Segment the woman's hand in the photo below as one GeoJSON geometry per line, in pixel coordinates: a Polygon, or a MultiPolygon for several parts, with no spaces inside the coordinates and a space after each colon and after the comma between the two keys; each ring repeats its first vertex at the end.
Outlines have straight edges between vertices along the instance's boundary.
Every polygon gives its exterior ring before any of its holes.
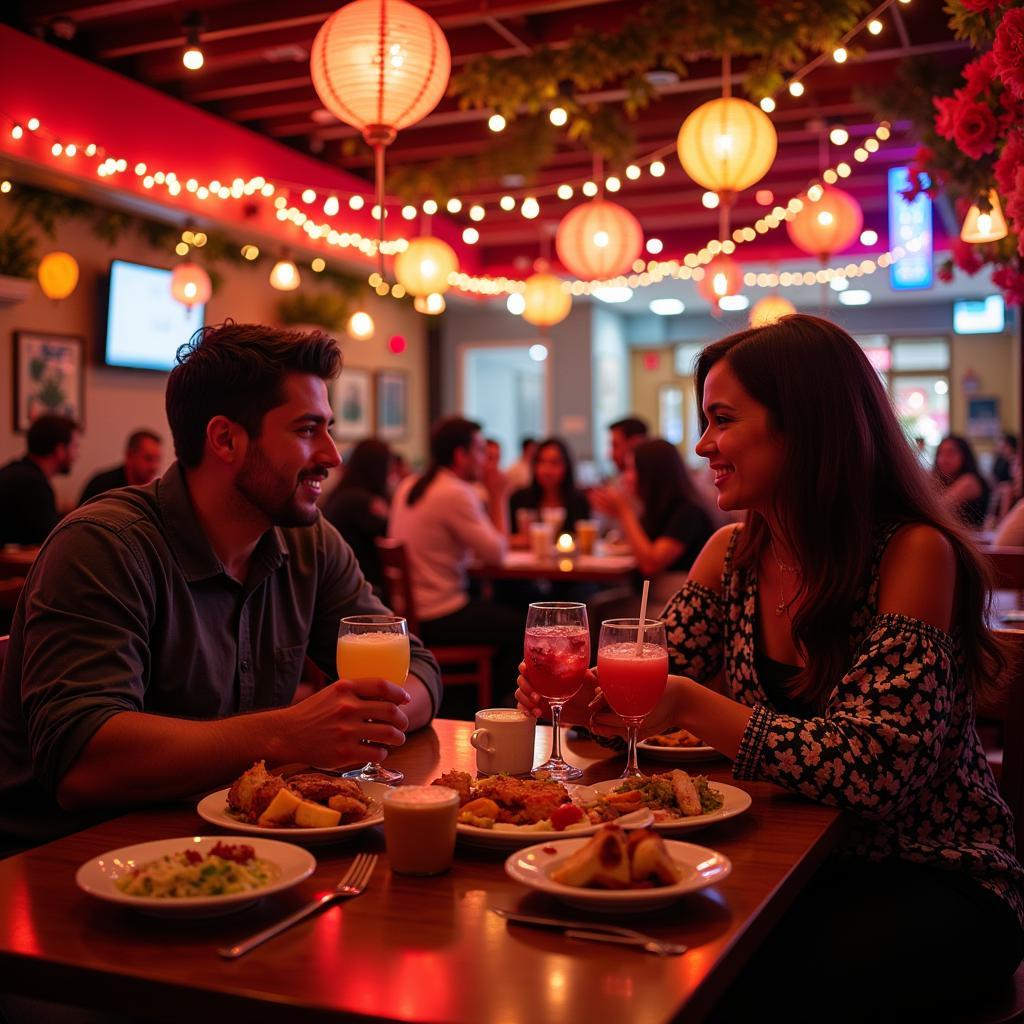
{"type": "Polygon", "coordinates": [[[628,500],[626,495],[618,488],[612,486],[594,487],[589,494],[589,499],[593,508],[603,515],[617,519],[621,517],[628,500]]]}
{"type": "MultiPolygon", "coordinates": [[[[656,706],[646,717],[640,729],[640,737],[642,738],[668,731],[672,727],[680,726],[687,727],[686,721],[682,713],[686,685],[697,685],[685,677],[669,675],[666,690],[656,706]]],[[[610,708],[599,686],[589,706],[590,720],[583,722],[596,734],[607,737],[614,736],[626,739],[626,726],[622,719],[610,708]]]]}
{"type": "MultiPolygon", "coordinates": [[[[586,725],[591,715],[590,704],[594,697],[597,685],[595,670],[590,669],[586,672],[583,685],[577,693],[563,705],[561,720],[562,725],[586,725]]],[[[526,675],[526,663],[520,662],[515,695],[518,707],[536,718],[551,716],[549,701],[532,688],[526,675]]]]}

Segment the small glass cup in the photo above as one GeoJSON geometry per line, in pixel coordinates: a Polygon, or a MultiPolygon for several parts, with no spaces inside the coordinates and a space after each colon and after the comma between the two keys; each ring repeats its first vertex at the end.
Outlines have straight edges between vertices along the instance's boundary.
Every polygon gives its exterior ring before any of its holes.
{"type": "Polygon", "coordinates": [[[383,796],[382,805],[386,849],[392,871],[401,874],[429,876],[443,873],[451,867],[455,845],[460,804],[458,792],[447,787],[428,785],[395,787],[383,796]]]}

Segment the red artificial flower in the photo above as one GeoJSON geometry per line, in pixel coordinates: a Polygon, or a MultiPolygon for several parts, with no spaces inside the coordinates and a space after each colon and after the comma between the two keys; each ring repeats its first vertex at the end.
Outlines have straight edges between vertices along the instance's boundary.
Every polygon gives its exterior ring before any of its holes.
{"type": "Polygon", "coordinates": [[[993,272],[992,281],[1003,293],[1007,305],[1024,305],[1024,275],[1013,267],[1005,266],[993,272]]]}
{"type": "Polygon", "coordinates": [[[945,261],[939,268],[937,272],[938,279],[945,283],[951,283],[953,279],[953,266],[951,261],[945,261]]]}
{"type": "Polygon", "coordinates": [[[996,73],[995,60],[990,50],[989,52],[969,63],[963,70],[963,76],[966,83],[966,95],[971,99],[977,99],[980,94],[986,91],[991,87],[993,78],[996,73]]]}
{"type": "Polygon", "coordinates": [[[1024,100],[1024,8],[1016,8],[1007,12],[1001,17],[996,33],[992,53],[996,70],[1004,85],[1018,100],[1024,100]]]}
{"type": "Polygon", "coordinates": [[[1013,190],[1006,193],[1005,212],[1010,228],[1017,233],[1018,252],[1024,257],[1024,167],[1019,167],[1016,172],[1013,190]]]}
{"type": "Polygon", "coordinates": [[[1003,5],[1006,0],[960,0],[962,6],[975,13],[983,13],[994,10],[1003,5]]]}
{"type": "Polygon", "coordinates": [[[952,139],[954,134],[958,103],[954,97],[933,97],[932,101],[936,111],[935,128],[937,134],[946,139],[952,139]]]}
{"type": "Polygon", "coordinates": [[[978,159],[995,149],[996,122],[992,110],[987,106],[977,103],[969,103],[961,106],[955,127],[954,138],[963,153],[971,159],[978,159]]]}
{"type": "Polygon", "coordinates": [[[982,268],[983,262],[978,255],[975,246],[958,239],[951,246],[953,261],[957,268],[969,275],[974,275],[982,268]]]}
{"type": "Polygon", "coordinates": [[[994,172],[999,191],[1004,195],[1008,195],[1015,189],[1015,177],[1019,168],[1024,167],[1024,133],[1017,131],[1008,135],[1006,142],[1000,155],[994,166],[994,172]]]}

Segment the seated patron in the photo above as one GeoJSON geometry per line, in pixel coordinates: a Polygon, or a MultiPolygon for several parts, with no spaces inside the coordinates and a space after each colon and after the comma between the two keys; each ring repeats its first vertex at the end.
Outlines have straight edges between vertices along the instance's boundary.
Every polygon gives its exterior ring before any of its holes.
{"type": "Polygon", "coordinates": [[[546,508],[559,508],[565,511],[564,521],[556,527],[556,533],[574,532],[577,520],[589,518],[590,505],[586,495],[575,486],[575,476],[572,458],[567,446],[558,438],[551,438],[538,443],[533,460],[533,476],[530,485],[513,493],[510,499],[512,518],[516,523],[516,515],[520,508],[538,512],[546,508]]]}
{"type": "Polygon", "coordinates": [[[968,440],[956,435],[950,435],[942,440],[936,452],[934,468],[934,476],[939,488],[941,504],[966,526],[980,529],[984,525],[989,503],[990,487],[979,471],[975,454],[968,440]]]}
{"type": "Polygon", "coordinates": [[[72,513],[53,531],[33,565],[15,616],[0,687],[0,841],[9,848],[37,844],[129,807],[181,798],[226,784],[261,757],[271,765],[298,761],[328,767],[380,759],[412,729],[427,724],[441,697],[437,663],[414,637],[409,679],[404,689],[380,679],[340,680],[292,705],[306,655],[333,680],[339,619],[347,615],[388,611],[372,594],[349,547],[316,508],[323,480],[341,462],[329,431],[331,412],[327,385],[341,370],[341,353],[334,341],[318,331],[307,334],[229,322],[197,332],[167,379],[166,406],[177,458],[165,474],[145,487],[108,492],[72,513]]]}
{"type": "Polygon", "coordinates": [[[109,490],[129,486],[143,486],[149,483],[157,476],[162,460],[162,439],[157,433],[147,430],[139,430],[130,435],[126,444],[125,459],[122,465],[96,474],[87,482],[79,500],[80,505],[94,497],[109,490]]]}
{"type": "Polygon", "coordinates": [[[20,459],[12,460],[0,470],[0,544],[37,545],[42,543],[61,518],[57,508],[56,497],[50,482],[55,475],[68,475],[78,456],[79,446],[79,429],[75,421],[63,416],[46,415],[38,418],[31,424],[27,436],[27,454],[20,459]]]}

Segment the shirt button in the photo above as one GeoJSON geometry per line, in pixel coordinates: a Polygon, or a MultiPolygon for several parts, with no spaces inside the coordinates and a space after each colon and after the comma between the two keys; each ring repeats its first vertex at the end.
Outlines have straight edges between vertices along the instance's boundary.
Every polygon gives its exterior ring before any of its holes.
{"type": "Polygon", "coordinates": [[[246,660],[242,660],[240,663],[240,670],[244,673],[249,671],[249,662],[246,660]]]}

